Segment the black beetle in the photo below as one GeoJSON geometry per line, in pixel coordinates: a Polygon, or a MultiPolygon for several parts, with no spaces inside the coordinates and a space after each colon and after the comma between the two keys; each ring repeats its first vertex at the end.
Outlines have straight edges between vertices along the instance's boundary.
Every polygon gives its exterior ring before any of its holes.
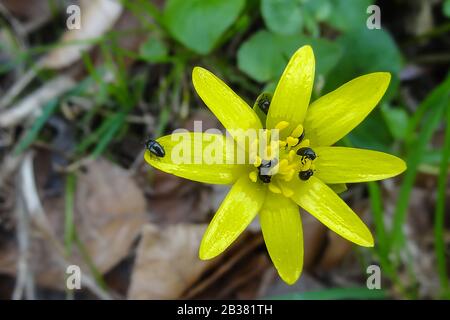
{"type": "Polygon", "coordinates": [[[261,172],[261,169],[265,169],[268,173],[270,169],[271,168],[277,164],[277,159],[272,159],[274,160],[262,160],[261,164],[258,168],[258,176],[262,182],[266,183],[270,183],[271,181],[271,175],[267,174],[264,173],[266,172],[261,172]]]}
{"type": "Polygon", "coordinates": [[[145,143],[146,147],[146,148],[149,152],[158,157],[164,157],[165,155],[165,151],[163,147],[156,141],[152,139],[150,139],[145,143]]]}
{"type": "Polygon", "coordinates": [[[309,179],[313,174],[313,170],[309,169],[305,171],[300,171],[299,173],[299,177],[300,179],[305,181],[309,179]]]}
{"type": "Polygon", "coordinates": [[[268,112],[272,98],[272,94],[270,93],[263,93],[259,95],[256,101],[256,103],[259,108],[263,113],[267,115],[268,113],[268,112]]]}
{"type": "Polygon", "coordinates": [[[260,180],[264,183],[270,183],[271,181],[271,176],[269,175],[263,175],[259,174],[258,176],[260,180]]]}
{"type": "Polygon", "coordinates": [[[304,157],[310,159],[311,161],[315,159],[316,158],[316,154],[315,153],[311,148],[307,147],[303,147],[303,148],[298,149],[297,154],[303,158],[304,157]]]}

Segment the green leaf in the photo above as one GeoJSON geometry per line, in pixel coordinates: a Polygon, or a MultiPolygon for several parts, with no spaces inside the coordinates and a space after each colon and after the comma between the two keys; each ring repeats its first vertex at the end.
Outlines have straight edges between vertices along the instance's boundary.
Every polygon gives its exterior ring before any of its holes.
{"type": "Polygon", "coordinates": [[[291,35],[297,33],[301,30],[303,20],[299,0],[261,0],[261,10],[265,23],[269,30],[282,35],[291,35]]]}
{"type": "Polygon", "coordinates": [[[390,132],[394,138],[400,140],[404,139],[406,135],[409,118],[408,113],[404,109],[398,108],[393,108],[386,104],[381,105],[381,112],[384,119],[388,128],[389,128],[390,132]]]}
{"type": "Polygon", "coordinates": [[[281,49],[287,61],[291,57],[298,48],[304,45],[311,45],[315,56],[316,65],[315,68],[315,77],[317,81],[320,76],[327,76],[330,71],[335,67],[341,57],[342,51],[341,47],[337,44],[322,38],[313,38],[305,36],[292,36],[290,37],[279,37],[279,41],[281,49]]]}
{"type": "Polygon", "coordinates": [[[165,44],[160,40],[153,37],[149,37],[146,42],[142,44],[139,51],[139,55],[142,60],[153,63],[163,62],[167,61],[168,57],[168,50],[165,44]]]}
{"type": "Polygon", "coordinates": [[[450,0],[445,0],[445,2],[443,4],[443,13],[445,16],[450,18],[450,0]]]}
{"type": "Polygon", "coordinates": [[[314,51],[316,62],[316,79],[321,75],[326,75],[336,64],[340,58],[341,48],[336,44],[324,39],[317,39],[304,36],[285,36],[277,35],[267,31],[263,30],[258,32],[241,45],[238,51],[238,68],[255,80],[261,82],[265,82],[278,80],[292,54],[301,46],[307,44],[311,45],[314,51]]]}
{"type": "Polygon", "coordinates": [[[331,13],[327,21],[330,25],[336,28],[341,31],[347,31],[357,29],[366,29],[366,21],[369,16],[367,13],[367,7],[373,3],[373,0],[358,0],[354,1],[344,0],[331,0],[332,7],[331,13]]]}
{"type": "Polygon", "coordinates": [[[324,21],[329,18],[331,14],[333,9],[332,5],[329,0],[305,0],[304,7],[303,5],[304,10],[308,11],[313,16],[316,21],[324,21]]]}
{"type": "Polygon", "coordinates": [[[164,8],[163,19],[164,23],[171,35],[187,47],[200,54],[206,54],[210,52],[223,34],[234,22],[245,5],[245,0],[210,0],[206,1],[200,0],[169,0],[164,8]]]}
{"type": "Polygon", "coordinates": [[[360,30],[356,30],[346,33],[336,41],[345,49],[341,58],[334,69],[330,73],[324,91],[328,92],[349,81],[358,76],[373,72],[386,71],[391,73],[392,79],[387,93],[384,100],[391,98],[399,83],[398,75],[402,67],[402,56],[395,42],[387,31],[382,29],[378,30],[370,30],[366,28],[360,30]]]}
{"type": "Polygon", "coordinates": [[[352,144],[357,148],[372,149],[380,151],[389,152],[392,138],[386,125],[379,109],[375,109],[368,117],[351,132],[348,136],[352,144]]]}
{"type": "Polygon", "coordinates": [[[263,82],[269,81],[281,73],[286,63],[286,60],[281,49],[277,44],[277,37],[273,34],[266,31],[259,31],[241,45],[237,54],[238,68],[256,81],[263,82]]]}

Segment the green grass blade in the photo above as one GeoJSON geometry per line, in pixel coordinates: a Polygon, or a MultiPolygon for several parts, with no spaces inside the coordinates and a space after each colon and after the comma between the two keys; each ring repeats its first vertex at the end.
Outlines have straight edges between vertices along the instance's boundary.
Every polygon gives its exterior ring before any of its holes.
{"type": "Polygon", "coordinates": [[[383,290],[370,290],[364,287],[358,287],[354,288],[334,288],[312,292],[296,293],[270,297],[267,299],[280,300],[332,300],[355,299],[359,299],[363,300],[372,299],[383,299],[387,298],[387,293],[383,290]]]}
{"type": "Polygon", "coordinates": [[[64,238],[65,250],[67,255],[70,256],[72,252],[73,245],[75,232],[74,219],[74,200],[76,184],[76,177],[74,173],[70,173],[66,176],[65,193],[65,217],[64,238]]]}
{"type": "Polygon", "coordinates": [[[58,109],[59,103],[57,99],[53,99],[46,104],[43,109],[43,113],[38,117],[32,126],[15,148],[13,152],[16,155],[20,154],[26,149],[35,141],[39,134],[41,130],[51,115],[58,109]]]}
{"type": "Polygon", "coordinates": [[[434,234],[435,236],[435,248],[438,272],[442,294],[449,295],[449,283],[446,264],[445,253],[444,227],[445,219],[445,204],[448,170],[448,160],[450,157],[450,103],[447,108],[446,123],[447,123],[446,128],[441,162],[438,179],[437,202],[435,212],[434,234]]]}
{"type": "Polygon", "coordinates": [[[369,182],[368,186],[370,198],[370,202],[375,226],[375,232],[377,241],[377,245],[379,249],[379,253],[382,258],[387,260],[388,256],[388,241],[385,228],[383,216],[383,205],[381,195],[380,186],[375,182],[369,182]]]}
{"type": "Polygon", "coordinates": [[[102,154],[109,144],[121,127],[125,120],[126,114],[124,113],[119,113],[113,117],[110,125],[103,136],[101,137],[92,154],[94,158],[96,158],[102,154]]]}
{"type": "Polygon", "coordinates": [[[102,122],[102,124],[93,132],[92,132],[78,144],[76,148],[76,152],[77,154],[81,154],[85,152],[89,147],[99,141],[100,137],[106,133],[114,121],[115,117],[111,116],[110,116],[102,122]]]}
{"type": "Polygon", "coordinates": [[[412,116],[408,124],[405,136],[406,138],[406,144],[409,148],[415,140],[414,132],[418,126],[420,122],[431,107],[438,105],[441,100],[443,96],[448,95],[448,92],[450,92],[450,73],[443,82],[433,90],[419,106],[418,108],[412,116]]]}
{"type": "Polygon", "coordinates": [[[405,242],[405,236],[402,228],[405,222],[409,199],[416,177],[418,167],[421,162],[427,146],[436,128],[440,122],[443,112],[448,105],[449,95],[448,92],[441,96],[439,103],[434,106],[434,109],[424,123],[422,130],[419,133],[418,139],[414,144],[414,149],[410,149],[409,153],[406,160],[407,168],[400,191],[394,215],[393,227],[391,237],[391,247],[397,250],[401,249],[405,242]]]}
{"type": "Polygon", "coordinates": [[[96,283],[104,290],[107,290],[107,286],[100,271],[98,269],[91,257],[86,247],[79,237],[77,232],[75,228],[74,235],[74,240],[81,255],[84,260],[88,266],[94,278],[96,283]]]}

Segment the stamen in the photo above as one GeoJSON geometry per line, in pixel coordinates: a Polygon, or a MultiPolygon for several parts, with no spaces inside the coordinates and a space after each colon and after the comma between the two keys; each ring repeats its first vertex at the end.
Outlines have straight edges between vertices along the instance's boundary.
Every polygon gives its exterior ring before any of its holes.
{"type": "Polygon", "coordinates": [[[303,126],[300,124],[292,131],[291,136],[296,137],[294,138],[299,138],[302,134],[304,130],[303,126]]]}
{"type": "Polygon", "coordinates": [[[305,147],[309,147],[310,143],[309,144],[309,139],[306,139],[302,141],[299,145],[299,149],[305,147]]]}
{"type": "Polygon", "coordinates": [[[301,148],[306,147],[310,147],[310,141],[309,139],[305,139],[295,147],[296,151],[301,148]]]}
{"type": "Polygon", "coordinates": [[[249,148],[249,157],[250,161],[254,161],[252,160],[257,158],[255,157],[258,157],[258,143],[259,143],[258,139],[254,139],[250,144],[249,148]]]}
{"type": "Polygon", "coordinates": [[[289,126],[289,122],[285,121],[282,121],[278,123],[275,127],[275,129],[277,129],[281,131],[282,130],[288,127],[289,126]]]}
{"type": "Polygon", "coordinates": [[[264,160],[270,160],[272,156],[272,150],[271,146],[267,146],[265,150],[265,153],[262,155],[264,160]]]}
{"type": "Polygon", "coordinates": [[[283,193],[282,192],[281,189],[273,183],[270,183],[268,187],[270,188],[268,189],[274,193],[279,194],[283,193]]]}
{"type": "Polygon", "coordinates": [[[265,130],[265,134],[266,144],[268,143],[266,142],[271,140],[271,130],[265,130]]]}
{"type": "Polygon", "coordinates": [[[257,171],[252,171],[249,173],[249,177],[252,182],[256,182],[258,177],[257,171]]]}
{"type": "Polygon", "coordinates": [[[293,196],[294,192],[293,190],[287,187],[283,186],[282,188],[282,192],[284,196],[289,198],[293,196]]]}
{"type": "Polygon", "coordinates": [[[295,172],[295,170],[294,169],[290,169],[284,176],[283,179],[288,182],[289,181],[291,181],[294,176],[295,172]]]}
{"type": "Polygon", "coordinates": [[[289,162],[293,162],[296,155],[296,152],[294,150],[290,150],[288,156],[289,162]]]}
{"type": "Polygon", "coordinates": [[[287,144],[287,142],[283,140],[279,140],[278,143],[279,143],[279,147],[285,147],[287,144]]]}
{"type": "Polygon", "coordinates": [[[287,168],[289,164],[288,160],[286,159],[282,159],[280,162],[280,171],[282,171],[286,169],[287,169],[287,168]]]}
{"type": "Polygon", "coordinates": [[[297,143],[298,145],[299,139],[297,138],[295,138],[291,136],[290,136],[286,139],[288,147],[292,147],[296,145],[297,143]]]}
{"type": "Polygon", "coordinates": [[[259,167],[261,165],[262,161],[261,156],[260,158],[257,154],[255,157],[255,159],[254,163],[253,163],[255,167],[259,167]]]}

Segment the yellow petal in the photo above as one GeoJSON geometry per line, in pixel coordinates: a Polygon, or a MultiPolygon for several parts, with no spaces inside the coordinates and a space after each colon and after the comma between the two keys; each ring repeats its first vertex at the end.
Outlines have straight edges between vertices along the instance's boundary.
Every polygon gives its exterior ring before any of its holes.
{"type": "Polygon", "coordinates": [[[309,108],[304,122],[305,136],[310,139],[312,146],[330,146],[342,138],[360,123],[370,113],[380,100],[388,87],[391,77],[389,73],[385,72],[378,72],[365,75],[354,79],[322,97],[312,103],[309,108]]]}
{"type": "Polygon", "coordinates": [[[269,192],[262,208],[260,215],[260,222],[265,243],[271,259],[281,278],[290,285],[296,282],[302,272],[303,264],[303,239],[302,224],[298,206],[291,200],[282,195],[276,194],[269,192]]]}
{"type": "Polygon", "coordinates": [[[251,222],[263,205],[266,193],[266,188],[260,183],[251,182],[247,176],[243,176],[235,183],[217,211],[206,231],[201,242],[199,253],[200,259],[204,260],[214,258],[225,250],[244,230],[251,222]]]}
{"type": "Polygon", "coordinates": [[[341,147],[318,147],[313,150],[315,150],[317,157],[314,162],[316,170],[314,175],[325,183],[329,184],[348,183],[352,183],[385,179],[395,176],[406,170],[406,163],[401,159],[392,155],[376,151],[361,149],[341,147]]]}
{"type": "Polygon", "coordinates": [[[165,150],[165,157],[158,157],[146,150],[144,157],[147,162],[154,167],[160,170],[177,176],[196,181],[214,184],[230,184],[237,180],[237,178],[245,172],[246,166],[235,164],[234,157],[236,149],[234,142],[222,135],[216,134],[184,132],[160,137],[157,141],[165,150]]]}
{"type": "Polygon", "coordinates": [[[374,245],[372,234],[367,227],[355,213],[347,205],[337,194],[317,178],[313,175],[309,180],[303,181],[296,179],[291,180],[290,186],[295,192],[291,199],[295,201],[296,203],[315,217],[330,229],[346,239],[362,246],[371,247],[374,245]]]}
{"type": "Polygon", "coordinates": [[[192,74],[193,84],[199,96],[227,130],[237,129],[241,129],[245,130],[250,129],[261,129],[262,127],[261,123],[257,115],[251,107],[243,100],[230,88],[222,81],[209,71],[200,67],[195,67],[192,74]]]}
{"type": "Polygon", "coordinates": [[[339,194],[344,192],[348,190],[347,185],[344,183],[339,183],[337,184],[328,184],[328,185],[335,193],[339,194]]]}
{"type": "Polygon", "coordinates": [[[289,127],[280,133],[280,137],[283,139],[293,131],[298,125],[303,123],[310,98],[314,80],[315,62],[313,50],[310,46],[303,46],[293,55],[283,73],[277,86],[273,97],[270,106],[266,122],[266,127],[270,129],[274,128],[279,122],[284,121],[289,122],[289,127]]]}

